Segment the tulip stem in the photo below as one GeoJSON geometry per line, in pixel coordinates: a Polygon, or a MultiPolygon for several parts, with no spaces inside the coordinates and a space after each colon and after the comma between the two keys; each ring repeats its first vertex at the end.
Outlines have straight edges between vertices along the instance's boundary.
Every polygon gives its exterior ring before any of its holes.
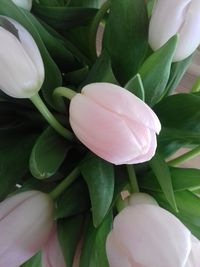
{"type": "Polygon", "coordinates": [[[78,167],[76,167],[60,184],[52,191],[49,194],[54,200],[58,198],[73,182],[77,179],[80,174],[80,171],[78,167]]]}
{"type": "Polygon", "coordinates": [[[73,140],[74,138],[73,134],[59,123],[58,121],[49,110],[46,106],[43,101],[39,95],[40,94],[37,94],[30,98],[30,99],[35,106],[39,111],[41,114],[52,127],[53,128],[57,131],[60,135],[69,140],[73,140]]]}
{"type": "Polygon", "coordinates": [[[197,147],[193,149],[188,152],[187,152],[180,156],[174,159],[167,162],[168,165],[171,166],[175,166],[181,163],[191,159],[199,155],[200,155],[200,146],[197,146],[197,147]]]}
{"type": "Polygon", "coordinates": [[[58,88],[54,89],[53,96],[56,102],[60,97],[64,97],[70,100],[77,94],[76,92],[66,87],[56,87],[58,88]]]}
{"type": "Polygon", "coordinates": [[[132,191],[131,193],[138,192],[139,192],[139,188],[138,184],[137,179],[133,165],[126,165],[127,170],[129,178],[130,184],[132,191]]]}
{"type": "Polygon", "coordinates": [[[89,45],[91,53],[91,56],[94,61],[97,57],[96,44],[96,37],[99,25],[103,17],[104,17],[111,5],[111,1],[109,0],[107,0],[101,7],[94,18],[90,28],[89,39],[89,45]]]}
{"type": "Polygon", "coordinates": [[[198,77],[195,82],[191,90],[191,93],[199,92],[200,90],[200,77],[198,77]]]}

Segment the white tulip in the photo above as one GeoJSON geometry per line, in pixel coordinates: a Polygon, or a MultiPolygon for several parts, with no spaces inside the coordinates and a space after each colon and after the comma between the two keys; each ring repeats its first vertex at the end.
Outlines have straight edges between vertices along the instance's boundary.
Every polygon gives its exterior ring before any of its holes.
{"type": "Polygon", "coordinates": [[[156,205],[156,201],[149,196],[143,195],[138,194],[132,197],[130,201],[130,205],[123,210],[115,217],[114,222],[113,229],[107,237],[106,248],[110,267],[190,267],[200,267],[200,260],[199,256],[200,252],[200,243],[180,221],[173,215],[167,211],[156,205]]]}
{"type": "Polygon", "coordinates": [[[30,11],[32,7],[32,0],[12,0],[16,5],[20,7],[30,11]]]}
{"type": "Polygon", "coordinates": [[[149,44],[153,50],[157,50],[167,42],[173,35],[178,34],[178,42],[173,61],[179,61],[184,59],[191,55],[196,49],[200,43],[200,5],[200,0],[156,0],[153,10],[149,28],[149,44]]]}
{"type": "Polygon", "coordinates": [[[38,48],[33,38],[27,30],[14,20],[8,17],[0,16],[0,59],[0,89],[10,96],[18,98],[30,98],[36,94],[40,89],[44,80],[44,67],[42,59],[38,48]]]}

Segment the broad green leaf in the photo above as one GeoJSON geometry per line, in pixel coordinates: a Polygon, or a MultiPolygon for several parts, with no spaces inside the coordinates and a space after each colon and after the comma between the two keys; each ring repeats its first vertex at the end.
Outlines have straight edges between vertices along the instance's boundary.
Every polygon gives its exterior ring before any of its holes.
{"type": "Polygon", "coordinates": [[[144,86],[145,92],[145,99],[147,103],[151,106],[154,106],[162,97],[166,87],[170,74],[171,65],[173,57],[177,42],[177,36],[174,36],[163,46],[158,50],[149,56],[138,71],[141,77],[144,86]]]}
{"type": "Polygon", "coordinates": [[[106,24],[104,37],[103,40],[103,48],[107,50],[110,56],[113,68],[114,73],[121,84],[123,85],[129,81],[137,72],[145,57],[148,47],[148,21],[147,12],[146,8],[145,1],[137,0],[113,0],[110,11],[108,20],[106,24]]]}
{"type": "Polygon", "coordinates": [[[178,62],[172,63],[169,80],[167,86],[165,90],[165,95],[168,95],[172,93],[177,87],[177,86],[181,80],[183,76],[187,70],[192,59],[192,56],[189,56],[189,57],[183,60],[178,62]]]}
{"type": "Polygon", "coordinates": [[[103,51],[100,56],[96,61],[92,67],[86,79],[83,83],[83,85],[96,82],[109,82],[114,84],[118,84],[112,70],[111,62],[108,53],[105,51],[103,51]]]}
{"type": "Polygon", "coordinates": [[[95,227],[99,226],[103,220],[107,213],[109,209],[112,202],[114,191],[114,172],[113,165],[90,153],[82,163],[81,162],[80,169],[82,174],[87,184],[89,190],[91,201],[92,206],[93,222],[95,227]]]}
{"type": "Polygon", "coordinates": [[[125,88],[131,92],[142,100],[145,101],[145,93],[143,84],[141,79],[140,74],[135,75],[132,79],[131,78],[125,86],[125,88]]]}
{"type": "Polygon", "coordinates": [[[89,70],[88,71],[88,66],[84,67],[80,69],[76,70],[72,72],[67,72],[69,73],[64,74],[64,81],[68,84],[72,84],[78,87],[81,83],[82,84],[85,79],[85,77],[87,77],[89,70]]]}
{"type": "Polygon", "coordinates": [[[68,6],[79,7],[83,7],[98,8],[106,1],[104,0],[71,0],[68,5],[68,6]]]}
{"type": "Polygon", "coordinates": [[[44,95],[47,102],[53,106],[54,106],[54,104],[52,98],[52,93],[53,89],[61,85],[62,81],[61,73],[60,72],[58,68],[50,56],[36,28],[26,14],[26,12],[19,8],[10,0],[1,0],[0,3],[0,15],[3,15],[8,16],[14,19],[24,26],[31,34],[36,42],[40,51],[41,55],[42,56],[45,68],[45,80],[43,84],[42,89],[44,95]],[[54,75],[51,74],[53,73],[54,75]]]}
{"type": "Polygon", "coordinates": [[[60,67],[65,71],[70,71],[74,70],[80,66],[80,64],[74,56],[69,49],[66,48],[63,42],[59,39],[55,37],[50,33],[44,27],[30,12],[26,11],[23,12],[25,12],[27,17],[31,20],[31,22],[37,29],[38,32],[47,49],[51,56],[60,67]]]}
{"type": "Polygon", "coordinates": [[[32,147],[33,146],[37,136],[38,135],[29,131],[20,129],[16,130],[10,129],[12,130],[0,130],[0,160],[1,164],[0,173],[0,198],[1,200],[6,197],[8,193],[10,193],[15,190],[15,184],[20,183],[23,177],[28,171],[28,163],[32,147]]]}
{"type": "Polygon", "coordinates": [[[80,261],[80,267],[86,267],[84,266],[93,267],[109,267],[108,261],[107,259],[105,245],[107,236],[111,230],[112,224],[112,215],[110,212],[106,217],[102,223],[98,228],[94,228],[93,224],[92,226],[92,221],[90,221],[89,225],[84,237],[83,246],[80,261]]]}
{"type": "Polygon", "coordinates": [[[175,199],[174,194],[171,177],[169,169],[167,165],[164,161],[161,156],[157,153],[152,159],[149,163],[164,193],[166,197],[166,198],[175,211],[176,210],[177,210],[176,202],[175,199]]]}
{"type": "Polygon", "coordinates": [[[33,176],[39,179],[44,179],[49,177],[55,174],[63,162],[71,146],[67,141],[58,134],[55,130],[50,127],[48,127],[40,136],[36,142],[32,150],[29,163],[30,169],[31,172],[33,176]]]}
{"type": "Polygon", "coordinates": [[[42,267],[41,258],[41,254],[40,252],[38,253],[22,265],[20,266],[23,267],[42,267]]]}
{"type": "Polygon", "coordinates": [[[75,255],[76,249],[81,237],[81,232],[83,225],[84,219],[83,215],[80,215],[76,216],[65,219],[58,220],[57,225],[57,229],[58,237],[62,250],[66,264],[67,267],[72,267],[73,263],[73,260],[75,255]]]}
{"type": "Polygon", "coordinates": [[[58,219],[72,216],[88,211],[90,207],[90,203],[89,194],[86,183],[81,179],[82,180],[78,180],[69,187],[57,200],[56,204],[55,217],[58,219]],[[81,202],[76,200],[81,199],[81,202]]]}
{"type": "MultiPolygon", "coordinates": [[[[169,167],[170,172],[172,181],[173,189],[176,193],[176,191],[180,191],[188,189],[193,190],[196,188],[200,188],[200,171],[199,169],[179,168],[169,167]]],[[[162,190],[158,181],[153,172],[150,172],[144,175],[141,175],[140,179],[138,179],[140,187],[144,189],[149,190],[160,192],[162,192],[162,190]]]]}
{"type": "Polygon", "coordinates": [[[61,7],[43,6],[36,3],[34,3],[32,11],[33,13],[55,29],[60,30],[66,30],[70,28],[87,25],[91,20],[94,16],[96,14],[97,10],[96,8],[76,7],[61,7]]]}
{"type": "Polygon", "coordinates": [[[165,98],[159,103],[155,106],[155,111],[157,114],[160,120],[163,127],[175,129],[180,130],[185,130],[192,131],[198,133],[200,132],[200,108],[199,110],[200,102],[200,95],[198,94],[189,94],[179,93],[181,94],[176,94],[165,98]]]}

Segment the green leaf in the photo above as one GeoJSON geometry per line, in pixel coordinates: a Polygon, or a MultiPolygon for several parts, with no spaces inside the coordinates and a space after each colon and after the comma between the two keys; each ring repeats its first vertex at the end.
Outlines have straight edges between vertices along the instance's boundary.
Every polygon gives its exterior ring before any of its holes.
{"type": "Polygon", "coordinates": [[[158,153],[157,153],[149,163],[165,195],[167,200],[174,209],[175,210],[177,210],[177,207],[175,199],[174,194],[171,177],[169,169],[167,165],[158,153]]]}
{"type": "Polygon", "coordinates": [[[128,82],[125,86],[125,88],[131,92],[142,100],[145,101],[145,93],[143,84],[141,79],[140,74],[136,74],[133,78],[128,81],[128,82]]]}
{"type": "Polygon", "coordinates": [[[103,50],[100,56],[96,61],[92,67],[86,79],[83,83],[83,85],[96,82],[109,82],[114,84],[118,84],[118,83],[113,73],[111,63],[110,58],[107,52],[103,50]]]}
{"type": "Polygon", "coordinates": [[[106,1],[104,0],[72,0],[70,1],[68,6],[72,6],[75,7],[75,6],[79,7],[83,7],[98,8],[106,1]]]}
{"type": "Polygon", "coordinates": [[[20,266],[23,267],[42,267],[41,258],[41,254],[40,252],[38,253],[22,265],[20,266]]]}
{"type": "Polygon", "coordinates": [[[15,185],[20,182],[23,177],[28,171],[28,161],[30,156],[31,150],[37,136],[37,134],[31,133],[26,131],[22,132],[20,129],[16,130],[11,129],[11,130],[0,131],[0,160],[1,164],[0,173],[0,198],[1,200],[6,197],[8,193],[10,193],[15,190],[15,185]]]}
{"type": "Polygon", "coordinates": [[[109,209],[112,202],[114,191],[114,172],[113,165],[107,162],[92,154],[89,154],[80,166],[81,172],[88,186],[89,191],[91,200],[92,207],[93,221],[95,227],[99,226],[103,220],[107,213],[109,209]]]}
{"type": "Polygon", "coordinates": [[[168,95],[172,93],[177,87],[177,86],[181,80],[183,76],[187,70],[190,63],[191,63],[192,57],[194,55],[192,55],[187,58],[183,60],[178,62],[172,63],[169,80],[167,86],[165,90],[165,95],[168,95]]]}
{"type": "Polygon", "coordinates": [[[107,50],[109,55],[110,55],[114,73],[119,81],[123,86],[129,80],[137,73],[139,68],[143,61],[148,48],[148,19],[145,1],[137,0],[116,0],[112,2],[108,20],[106,24],[104,37],[103,40],[103,48],[107,50]]]}
{"type": "Polygon", "coordinates": [[[42,89],[44,95],[47,102],[54,107],[54,104],[52,98],[52,93],[53,89],[61,85],[62,83],[62,79],[61,74],[58,68],[50,56],[39,34],[38,33],[37,29],[32,23],[30,19],[23,10],[23,9],[18,8],[11,0],[1,0],[0,3],[0,15],[3,15],[8,16],[14,19],[20,23],[22,25],[30,32],[34,39],[39,49],[44,63],[45,69],[45,80],[43,84],[42,89]]]}
{"type": "Polygon", "coordinates": [[[84,241],[80,261],[80,267],[86,267],[84,266],[93,267],[109,267],[108,261],[107,259],[105,246],[106,242],[107,236],[111,230],[112,224],[112,216],[110,212],[99,227],[95,229],[90,220],[90,222],[84,238],[84,241]]]}
{"type": "Polygon", "coordinates": [[[145,91],[145,97],[146,101],[150,106],[154,106],[162,97],[166,87],[170,74],[171,65],[173,57],[177,42],[177,36],[174,36],[163,46],[147,58],[141,67],[138,72],[141,76],[145,91]]]}
{"type": "Polygon", "coordinates": [[[155,106],[155,111],[157,114],[160,120],[163,127],[175,129],[180,130],[186,130],[198,133],[200,132],[200,95],[196,94],[177,94],[165,98],[159,103],[155,106]]]}
{"type": "Polygon", "coordinates": [[[95,15],[97,11],[97,9],[96,8],[76,7],[61,7],[43,6],[36,3],[34,3],[32,11],[33,13],[55,29],[60,30],[66,30],[70,28],[87,25],[92,19],[95,15]]]}
{"type": "MultiPolygon", "coordinates": [[[[200,188],[200,171],[199,169],[179,168],[169,167],[170,172],[172,181],[173,189],[176,193],[176,191],[180,191],[188,189],[194,190],[196,188],[200,188]]],[[[140,179],[138,179],[140,187],[147,190],[150,190],[158,192],[162,192],[162,190],[158,181],[153,172],[149,172],[149,173],[140,176],[140,179]]]]}
{"type": "Polygon", "coordinates": [[[33,176],[39,179],[44,179],[49,177],[55,174],[63,162],[71,146],[67,141],[58,134],[55,130],[50,127],[48,127],[41,135],[38,139],[33,148],[32,151],[29,164],[30,166],[30,170],[33,176]]]}
{"type": "Polygon", "coordinates": [[[86,183],[81,179],[72,184],[57,200],[56,205],[55,216],[57,219],[72,216],[88,211],[90,207],[90,202],[89,195],[86,183]],[[81,201],[77,201],[77,199],[81,199],[81,201]]]}
{"type": "Polygon", "coordinates": [[[57,225],[57,229],[58,237],[62,250],[66,264],[67,267],[72,267],[73,263],[73,260],[75,255],[76,249],[81,237],[81,232],[83,225],[84,219],[83,215],[80,215],[66,219],[58,220],[57,225]]]}
{"type": "Polygon", "coordinates": [[[74,56],[69,49],[66,48],[63,42],[59,39],[55,37],[49,32],[47,30],[30,12],[26,11],[24,11],[26,15],[31,21],[32,24],[34,25],[38,32],[47,49],[51,56],[55,61],[65,72],[74,70],[80,66],[80,65],[77,60],[74,56]]]}

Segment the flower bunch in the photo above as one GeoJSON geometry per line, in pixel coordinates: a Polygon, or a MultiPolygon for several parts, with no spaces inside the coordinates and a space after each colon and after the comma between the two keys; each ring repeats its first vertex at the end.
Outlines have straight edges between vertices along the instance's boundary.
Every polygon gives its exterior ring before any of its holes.
{"type": "Polygon", "coordinates": [[[0,163],[0,230],[1,234],[0,247],[0,267],[72,267],[74,263],[78,267],[199,267],[200,237],[200,214],[199,210],[200,168],[181,168],[180,164],[200,154],[199,136],[200,132],[200,80],[198,76],[187,93],[178,93],[179,84],[187,69],[196,69],[197,61],[191,66],[192,57],[200,44],[200,29],[199,0],[106,0],[86,1],[68,0],[0,0],[0,163]],[[179,148],[187,148],[188,151],[176,157],[179,148]]]}

